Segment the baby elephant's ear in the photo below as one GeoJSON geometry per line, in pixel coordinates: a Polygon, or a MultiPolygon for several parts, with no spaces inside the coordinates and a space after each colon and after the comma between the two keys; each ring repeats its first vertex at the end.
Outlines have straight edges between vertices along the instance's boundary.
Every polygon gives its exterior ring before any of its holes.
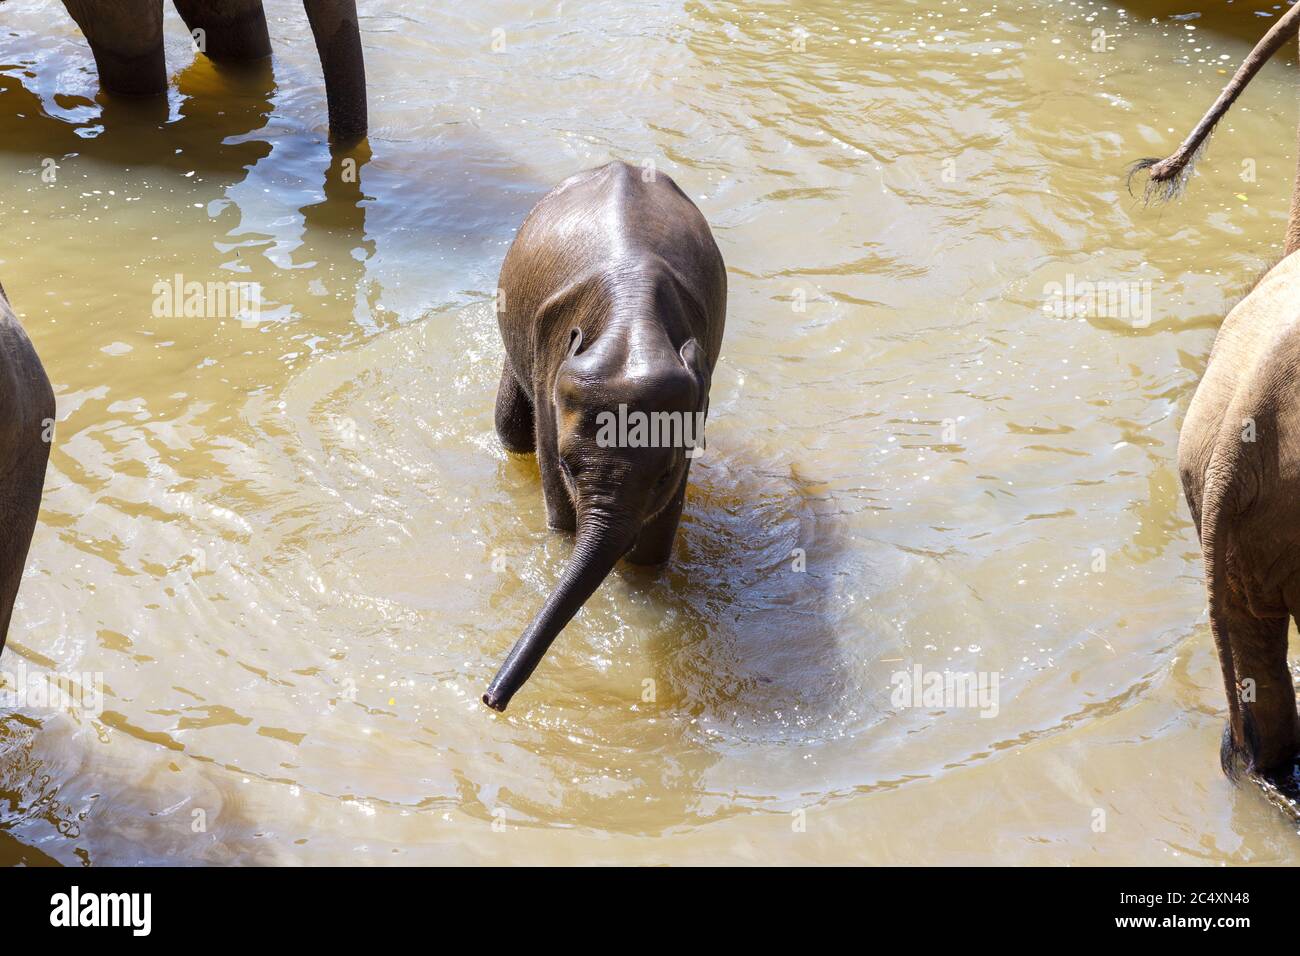
{"type": "Polygon", "coordinates": [[[692,337],[685,342],[679,350],[679,354],[684,366],[692,372],[700,389],[699,397],[702,405],[707,405],[707,399],[711,376],[704,351],[696,339],[692,337]]]}
{"type": "Polygon", "coordinates": [[[680,357],[685,367],[691,371],[696,383],[697,391],[697,402],[696,413],[698,417],[696,442],[686,453],[688,458],[698,458],[705,450],[704,426],[708,411],[711,374],[704,351],[695,338],[690,338],[684,343],[679,352],[680,357]]]}

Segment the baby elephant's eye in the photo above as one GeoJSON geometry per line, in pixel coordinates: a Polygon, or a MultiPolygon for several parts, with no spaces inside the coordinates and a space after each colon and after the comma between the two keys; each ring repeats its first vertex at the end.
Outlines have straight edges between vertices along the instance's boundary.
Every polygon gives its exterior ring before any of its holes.
{"type": "Polygon", "coordinates": [[[672,470],[670,470],[661,475],[657,481],[655,486],[657,489],[663,487],[668,484],[673,474],[672,470]]]}

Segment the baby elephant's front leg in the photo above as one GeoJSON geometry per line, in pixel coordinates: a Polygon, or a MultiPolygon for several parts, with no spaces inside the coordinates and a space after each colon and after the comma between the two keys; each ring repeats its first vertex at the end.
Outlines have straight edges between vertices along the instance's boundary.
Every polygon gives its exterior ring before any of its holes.
{"type": "Polygon", "coordinates": [[[683,509],[687,480],[687,473],[683,473],[679,487],[673,497],[660,513],[644,525],[633,548],[625,558],[629,563],[644,565],[664,564],[671,556],[681,513],[683,509]]]}
{"type": "Polygon", "coordinates": [[[535,427],[532,403],[516,379],[510,362],[507,357],[504,362],[495,405],[495,427],[502,444],[508,451],[518,454],[532,453],[535,449],[535,427]]]}

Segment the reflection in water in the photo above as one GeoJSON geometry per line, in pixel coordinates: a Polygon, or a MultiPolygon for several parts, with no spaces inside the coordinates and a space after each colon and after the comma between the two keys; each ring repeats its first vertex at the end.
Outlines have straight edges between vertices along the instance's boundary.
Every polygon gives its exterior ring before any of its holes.
{"type": "Polygon", "coordinates": [[[202,57],[174,76],[172,100],[97,95],[93,101],[79,96],[51,93],[51,78],[38,76],[44,65],[40,63],[20,75],[0,74],[0,90],[8,107],[3,114],[5,136],[0,149],[30,158],[33,154],[84,158],[125,168],[153,167],[159,173],[181,173],[198,169],[228,186],[270,152],[269,144],[259,139],[229,142],[265,128],[276,90],[270,61],[236,68],[216,65],[202,57]],[[24,81],[34,81],[31,90],[24,81]]]}
{"type": "MultiPolygon", "coordinates": [[[[1282,235],[1293,161],[1288,66],[1272,65],[1221,135],[1251,146],[1259,179],[1243,185],[1227,148],[1177,210],[1144,213],[1122,192],[1125,162],[1162,151],[1205,102],[1161,100],[1161,88],[1218,90],[1222,56],[1235,63],[1258,32],[1253,15],[1221,8],[1179,22],[1042,4],[1007,13],[942,1],[864,5],[674,2],[540,11],[507,0],[467,13],[362,3],[373,127],[368,146],[330,154],[315,52],[301,15],[271,16],[275,59],[234,74],[200,58],[176,73],[165,105],[100,98],[85,48],[54,0],[5,5],[0,47],[0,213],[15,241],[0,252],[0,273],[57,386],[60,418],[38,533],[5,658],[36,668],[104,674],[103,714],[16,708],[2,715],[5,859],[33,862],[521,861],[1294,862],[1294,837],[1259,796],[1231,788],[1216,769],[1223,694],[1201,608],[1200,560],[1172,470],[1177,429],[1229,290],[1246,285],[1282,235]],[[565,565],[571,540],[546,531],[535,463],[505,455],[492,433],[492,405],[501,355],[492,302],[500,261],[521,218],[554,181],[614,157],[669,171],[712,222],[731,274],[727,335],[713,387],[708,451],[696,465],[674,561],[659,571],[620,569],[571,623],[511,713],[487,714],[477,694],[565,565]],[[263,292],[261,321],[153,315],[154,283],[181,273],[186,281],[255,281],[263,292]],[[895,704],[889,677],[911,668],[999,674],[999,711],[895,704]],[[1046,311],[1046,289],[1069,280],[1150,282],[1151,323],[1046,311]],[[1097,26],[1118,40],[1104,56],[1091,49],[1097,26]]],[[[185,63],[186,35],[169,11],[168,62],[185,63]]]]}

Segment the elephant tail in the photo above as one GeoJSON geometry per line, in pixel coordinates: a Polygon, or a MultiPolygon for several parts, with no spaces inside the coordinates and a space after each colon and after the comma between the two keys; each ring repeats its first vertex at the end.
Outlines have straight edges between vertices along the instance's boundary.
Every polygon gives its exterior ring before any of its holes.
{"type": "Polygon", "coordinates": [[[1144,201],[1165,201],[1173,198],[1181,192],[1190,178],[1194,164],[1216,125],[1266,62],[1290,39],[1300,33],[1300,3],[1296,3],[1273,25],[1247,56],[1212,106],[1174,153],[1164,159],[1146,158],[1137,161],[1129,168],[1128,179],[1130,192],[1133,176],[1146,169],[1150,174],[1144,193],[1144,201]]]}

